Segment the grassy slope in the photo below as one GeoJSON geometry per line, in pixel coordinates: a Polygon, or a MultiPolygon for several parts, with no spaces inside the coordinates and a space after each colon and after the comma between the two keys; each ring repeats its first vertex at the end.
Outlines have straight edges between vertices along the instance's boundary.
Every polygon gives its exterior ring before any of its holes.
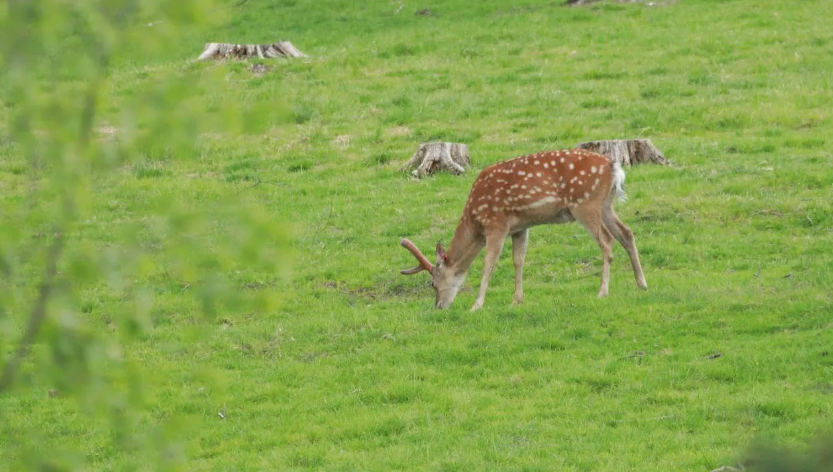
{"type": "MultiPolygon", "coordinates": [[[[224,64],[228,89],[204,91],[206,104],[226,97],[292,104],[295,124],[275,126],[249,139],[226,140],[208,136],[200,156],[173,155],[128,170],[103,184],[96,220],[79,228],[87,245],[119,239],[112,229],[150,214],[155,203],[172,199],[195,202],[227,199],[257,178],[282,184],[257,186],[241,194],[261,201],[297,230],[292,280],[252,270],[237,275],[252,290],[280,295],[281,304],[262,308],[245,303],[207,324],[196,319],[177,282],[154,272],[158,303],[150,335],[126,354],[159,374],[148,424],[170,416],[189,419],[186,447],[194,469],[461,470],[710,470],[728,461],[757,433],[802,440],[828,424],[833,413],[831,335],[833,155],[829,152],[833,102],[830,18],[833,4],[826,1],[683,1],[668,7],[623,6],[565,9],[541,0],[510,8],[500,1],[428,3],[436,17],[414,16],[414,3],[395,16],[389,2],[282,2],[251,0],[235,11],[224,29],[204,36],[243,42],[287,38],[315,60],[280,64],[260,78],[241,65],[224,64]],[[422,140],[467,141],[477,169],[512,156],[549,148],[567,148],[582,140],[647,135],[680,167],[628,169],[629,202],[618,211],[635,232],[651,291],[637,293],[623,249],[616,247],[610,299],[596,300],[600,259],[597,247],[577,225],[534,229],[525,272],[526,305],[511,308],[512,275],[509,250],[504,253],[482,312],[468,313],[482,261],[476,263],[466,289],[450,311],[434,312],[424,275],[406,279],[397,274],[413,260],[396,242],[407,235],[428,251],[439,238],[448,242],[475,172],[457,178],[442,176],[414,183],[395,170],[422,140]],[[209,370],[224,388],[203,390],[209,370]],[[189,334],[196,324],[206,336],[196,341],[189,334]]],[[[35,390],[6,401],[14,420],[35,424],[64,447],[83,449],[103,466],[119,466],[119,455],[103,448],[105,433],[90,430],[72,400],[52,399],[35,390]]],[[[123,63],[114,74],[114,106],[140,81],[170,71],[199,48],[202,37],[152,64],[123,63]]],[[[101,316],[118,305],[107,293],[87,292],[90,325],[105,332],[101,316]]],[[[12,192],[24,192],[9,164],[2,175],[12,192]]]]}

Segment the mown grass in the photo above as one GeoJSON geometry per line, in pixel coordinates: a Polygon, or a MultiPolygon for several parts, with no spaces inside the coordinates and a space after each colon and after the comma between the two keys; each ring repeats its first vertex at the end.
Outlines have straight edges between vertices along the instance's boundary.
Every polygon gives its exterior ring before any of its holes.
{"type": "MultiPolygon", "coordinates": [[[[257,43],[288,38],[312,59],[268,62],[269,72],[255,77],[243,63],[188,66],[207,74],[220,71],[225,87],[199,91],[207,111],[227,100],[265,104],[243,138],[221,133],[202,136],[198,156],[160,150],[97,184],[94,216],[78,227],[71,244],[92,248],[136,236],[151,250],[166,243],[152,232],[128,235],[134,224],[151,224],[156,210],[174,202],[204,207],[238,198],[256,199],[295,231],[290,279],[254,269],[232,275],[246,294],[239,305],[224,307],[214,320],[200,319],[182,284],[157,266],[141,276],[156,298],[144,336],[123,353],[154,381],[142,427],[177,418],[190,470],[504,470],[633,471],[710,470],[733,461],[752,438],[763,435],[800,443],[830,425],[833,408],[833,299],[831,111],[833,107],[830,1],[688,0],[660,6],[604,4],[574,9],[536,0],[512,6],[496,0],[419,4],[366,3],[251,0],[231,9],[222,29],[192,34],[162,57],[121,61],[113,73],[104,124],[118,125],[120,106],[147,80],[177,74],[207,39],[257,43]],[[476,171],[499,160],[543,149],[568,148],[583,140],[648,136],[678,167],[628,168],[629,201],[618,212],[636,234],[650,291],[637,292],[624,251],[616,247],[610,299],[596,300],[600,251],[579,226],[541,227],[532,231],[525,278],[526,304],[509,307],[513,285],[509,250],[500,261],[483,310],[469,313],[482,262],[478,261],[452,309],[434,312],[425,276],[401,277],[397,271],[414,263],[397,241],[408,236],[428,252],[437,240],[449,240],[476,171]],[[397,170],[420,143],[431,139],[468,143],[476,169],[460,177],[442,175],[416,182],[397,170]],[[430,7],[433,16],[413,14],[430,7]]],[[[37,385],[0,401],[8,428],[37,432],[60,449],[81,451],[95,469],[120,469],[122,452],[105,448],[108,432],[94,429],[72,397],[49,398],[46,385],[37,385]]],[[[13,145],[1,143],[2,207],[12,210],[25,202],[27,176],[13,145]]],[[[120,329],[104,321],[120,304],[118,295],[98,286],[82,293],[87,328],[106,336],[120,329]]]]}

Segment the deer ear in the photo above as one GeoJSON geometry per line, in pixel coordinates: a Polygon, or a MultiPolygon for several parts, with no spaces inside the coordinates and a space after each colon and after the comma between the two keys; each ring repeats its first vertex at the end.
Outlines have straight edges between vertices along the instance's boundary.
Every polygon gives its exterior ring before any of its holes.
{"type": "Polygon", "coordinates": [[[447,255],[442,246],[441,242],[438,242],[436,249],[436,258],[437,264],[445,263],[447,258],[447,255]]]}

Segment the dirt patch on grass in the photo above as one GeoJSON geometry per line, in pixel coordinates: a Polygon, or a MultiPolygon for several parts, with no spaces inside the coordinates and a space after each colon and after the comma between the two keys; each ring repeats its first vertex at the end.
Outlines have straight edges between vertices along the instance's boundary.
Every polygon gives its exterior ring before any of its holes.
{"type": "Polygon", "coordinates": [[[392,137],[396,137],[411,136],[412,130],[406,126],[396,126],[388,129],[387,134],[392,137]]]}
{"type": "Polygon", "coordinates": [[[331,143],[337,147],[344,149],[344,148],[348,147],[351,141],[351,136],[349,135],[338,135],[331,143]]]}
{"type": "Polygon", "coordinates": [[[403,283],[387,283],[383,285],[369,286],[351,286],[345,281],[329,281],[322,284],[325,289],[332,290],[349,297],[362,299],[368,301],[374,301],[414,297],[423,295],[426,292],[421,287],[403,283]]]}

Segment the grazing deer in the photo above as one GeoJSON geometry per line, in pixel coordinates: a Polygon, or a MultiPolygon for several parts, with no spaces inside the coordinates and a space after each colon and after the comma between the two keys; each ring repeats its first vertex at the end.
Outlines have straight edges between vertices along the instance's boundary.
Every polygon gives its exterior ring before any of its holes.
{"type": "Polygon", "coordinates": [[[447,252],[439,242],[436,249],[436,264],[431,264],[411,241],[402,238],[401,245],[409,250],[419,262],[418,267],[400,272],[408,276],[426,269],[432,276],[431,286],[436,290],[435,308],[447,308],[454,300],[475,257],[486,247],[485,263],[479,290],[472,311],[483,307],[489,281],[507,236],[511,235],[515,270],[515,289],[513,303],[521,303],[523,299],[522,274],[530,227],[545,224],[562,224],[578,220],[596,240],[602,250],[603,260],[599,297],[608,296],[609,278],[613,237],[628,251],[638,288],[647,289],[632,231],[620,221],[612,208],[615,197],[624,200],[625,173],[619,164],[602,155],[581,149],[541,152],[498,163],[484,169],[474,181],[461,218],[447,252]]]}

